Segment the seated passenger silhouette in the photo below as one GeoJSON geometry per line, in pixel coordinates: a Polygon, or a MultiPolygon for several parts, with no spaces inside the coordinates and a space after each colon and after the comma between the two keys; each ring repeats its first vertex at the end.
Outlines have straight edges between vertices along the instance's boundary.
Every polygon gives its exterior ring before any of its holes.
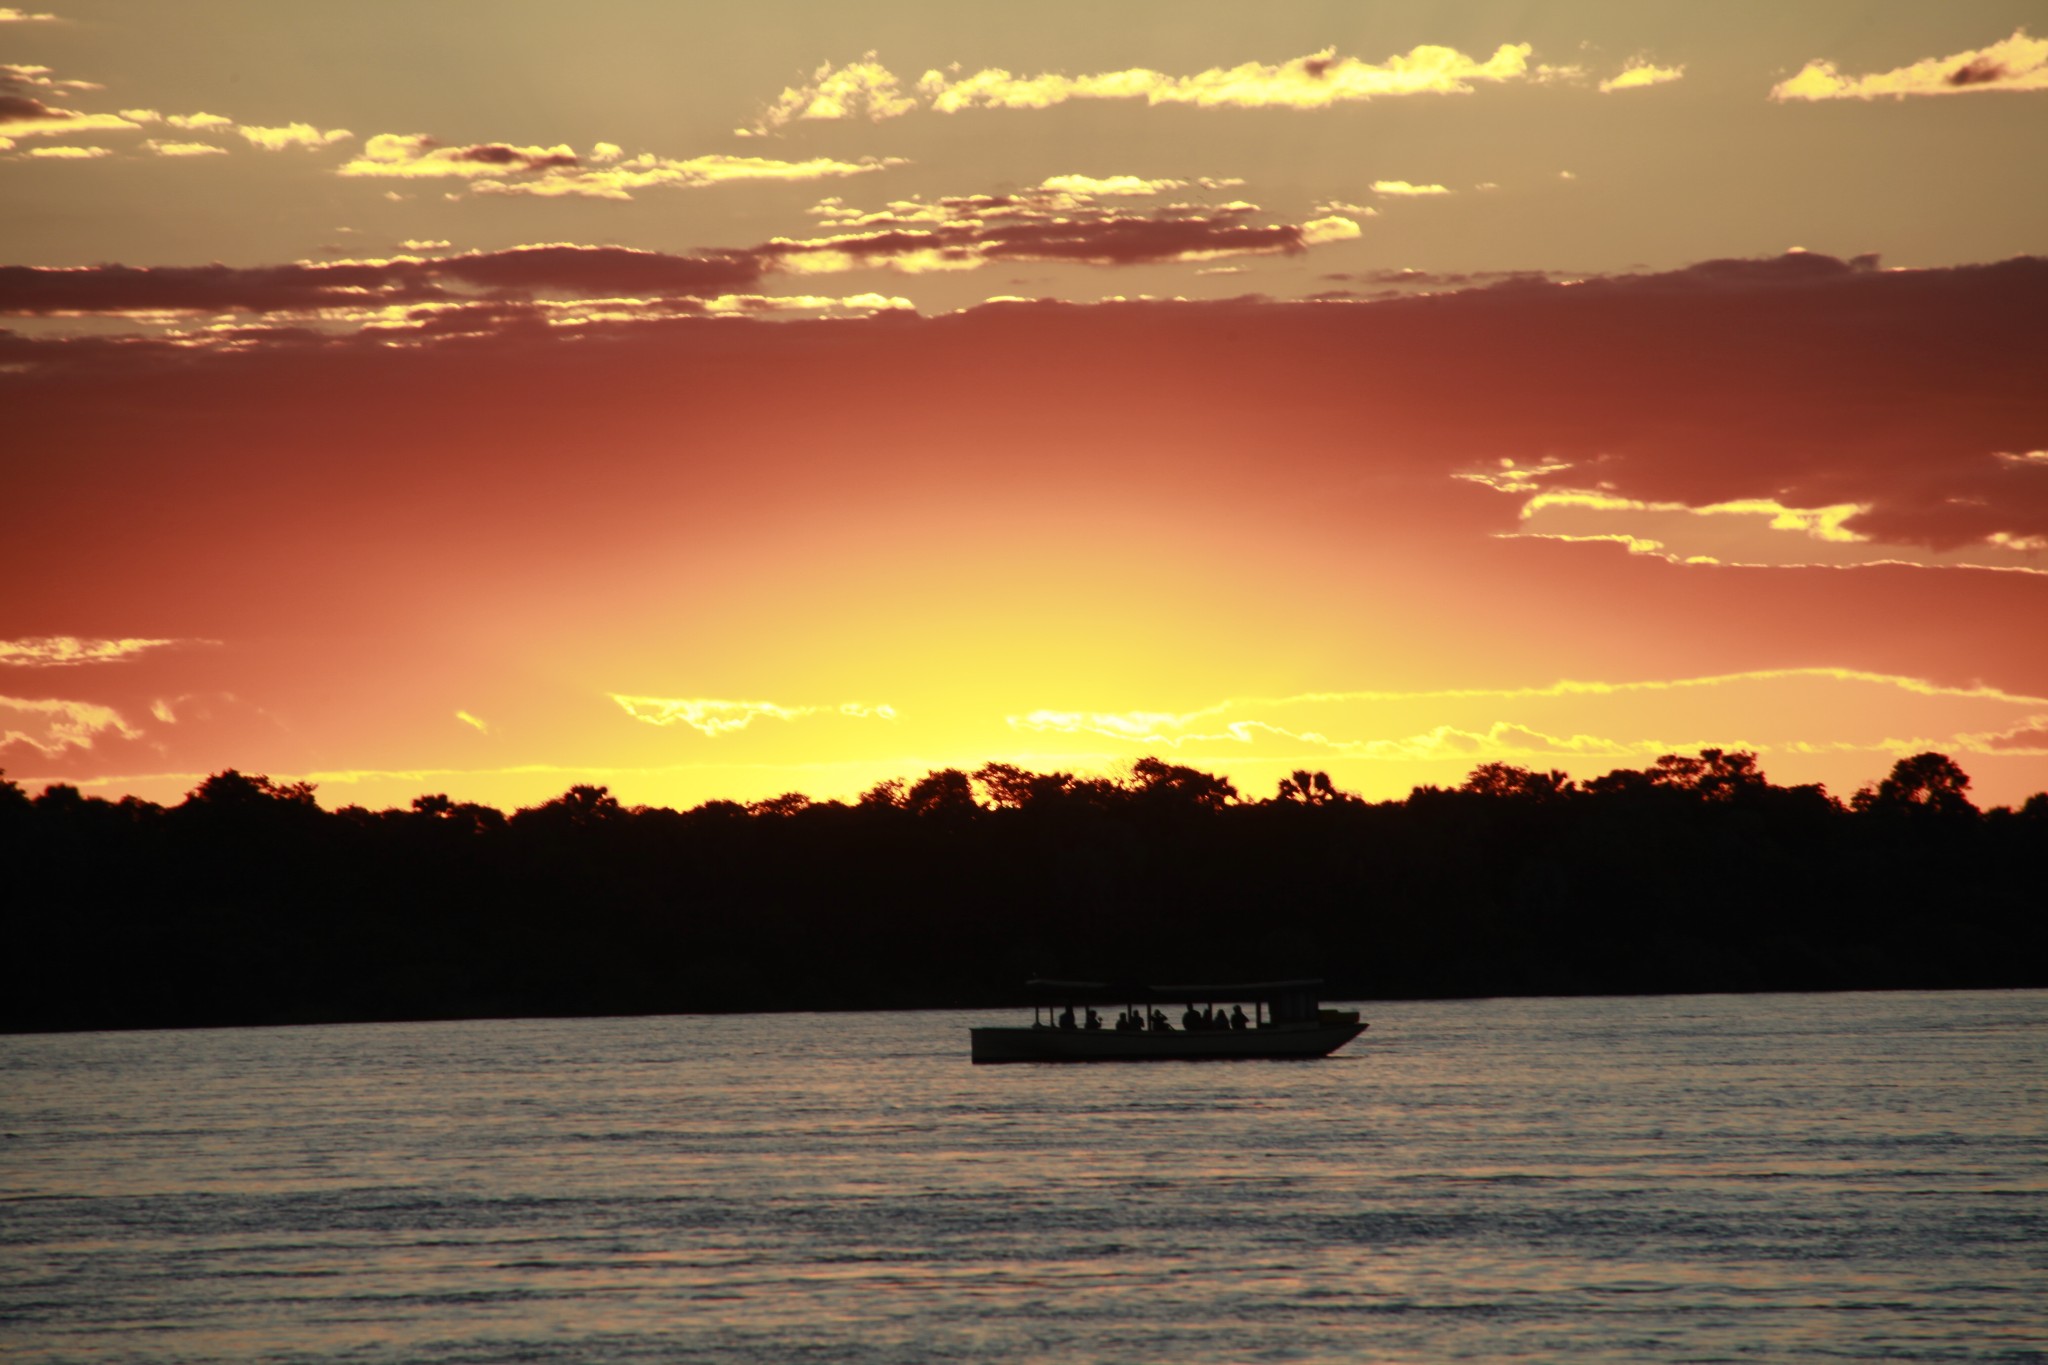
{"type": "Polygon", "coordinates": [[[1248,1028],[1250,1021],[1242,1009],[1241,1005],[1234,1005],[1229,1019],[1230,1027],[1234,1030],[1242,1030],[1248,1028]]]}
{"type": "Polygon", "coordinates": [[[1182,1025],[1184,1029],[1191,1031],[1198,1031],[1204,1027],[1202,1016],[1192,1004],[1188,1004],[1182,1018],[1182,1025]]]}
{"type": "Polygon", "coordinates": [[[1067,1006],[1059,1017],[1059,1027],[1068,1030],[1076,1028],[1076,1021],[1072,1006],[1067,1006]]]}
{"type": "Polygon", "coordinates": [[[1150,1012],[1150,1026],[1153,1031],[1174,1031],[1164,1012],[1155,1007],[1150,1012]]]}
{"type": "Polygon", "coordinates": [[[1087,1007],[1085,1014],[1085,1029],[1099,1031],[1102,1027],[1102,1021],[1099,1015],[1092,1007],[1087,1007]]]}

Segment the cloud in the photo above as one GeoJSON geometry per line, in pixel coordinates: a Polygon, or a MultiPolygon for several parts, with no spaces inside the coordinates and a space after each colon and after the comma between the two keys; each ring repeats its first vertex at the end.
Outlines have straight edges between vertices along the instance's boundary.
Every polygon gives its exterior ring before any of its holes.
{"type": "Polygon", "coordinates": [[[697,698],[665,698],[611,694],[611,698],[632,718],[660,727],[682,724],[712,737],[747,729],[755,720],[766,718],[787,722],[818,715],[839,715],[852,718],[894,720],[897,714],[892,706],[846,703],[835,706],[786,706],[771,702],[697,698]]]}
{"type": "Polygon", "coordinates": [[[1143,67],[1071,76],[1055,72],[1022,77],[1003,68],[927,70],[910,90],[870,52],[847,66],[820,65],[805,84],[785,89],[745,133],[764,134],[798,121],[866,118],[875,121],[902,116],[920,105],[947,115],[971,109],[1043,109],[1075,100],[1117,100],[1198,107],[1315,109],[1382,98],[1419,94],[1470,93],[1480,85],[1568,77],[1577,69],[1530,66],[1531,44],[1501,44],[1490,57],[1479,59],[1444,46],[1422,45],[1375,63],[1337,54],[1334,47],[1279,63],[1250,62],[1178,76],[1143,67]]]}
{"type": "Polygon", "coordinates": [[[337,129],[322,131],[309,124],[295,122],[283,126],[273,127],[242,125],[238,128],[239,133],[253,145],[271,151],[278,151],[293,147],[316,150],[354,137],[348,129],[337,129]]]}
{"type": "Polygon", "coordinates": [[[211,143],[149,139],[142,144],[146,149],[161,157],[191,157],[226,154],[227,149],[211,143]]]}
{"type": "Polygon", "coordinates": [[[758,135],[798,120],[843,120],[864,117],[874,122],[900,116],[917,108],[917,100],[904,93],[900,79],[878,63],[872,50],[858,62],[835,68],[829,61],[817,67],[806,85],[785,88],[778,100],[763,113],[750,131],[758,135]]]}
{"type": "Polygon", "coordinates": [[[1623,70],[1615,76],[1599,83],[1598,90],[1602,93],[1644,88],[1677,81],[1683,78],[1685,68],[1682,64],[1675,67],[1660,67],[1643,58],[1634,58],[1626,63],[1623,70]]]}
{"type": "Polygon", "coordinates": [[[769,158],[712,154],[680,161],[645,154],[623,159],[615,144],[601,143],[590,158],[580,157],[569,145],[520,147],[499,142],[446,147],[427,135],[377,134],[368,140],[361,155],[342,166],[337,174],[352,177],[449,178],[466,180],[475,194],[630,199],[634,191],[653,187],[696,188],[737,181],[810,181],[866,174],[907,164],[902,157],[864,157],[852,162],[822,156],[796,162],[769,158]]]}
{"type": "Polygon", "coordinates": [[[235,121],[229,117],[205,112],[200,112],[190,115],[171,115],[166,120],[172,127],[186,131],[208,131],[223,130],[234,126],[235,121]]]}
{"type": "Polygon", "coordinates": [[[2031,39],[2021,27],[2008,38],[1986,47],[1928,59],[1884,72],[1855,76],[1844,75],[1831,60],[1813,59],[1795,75],[1773,87],[1769,98],[1780,102],[1846,99],[1866,100],[1979,93],[1990,91],[2048,91],[2048,39],[2031,39]]]}
{"type": "Polygon", "coordinates": [[[2048,714],[2030,716],[2022,723],[2006,730],[1969,736],[1967,743],[1957,746],[1977,752],[1996,754],[2048,754],[2048,714]]]}
{"type": "Polygon", "coordinates": [[[0,132],[11,138],[26,136],[55,136],[87,132],[130,131],[140,128],[141,124],[115,114],[84,113],[47,104],[35,95],[8,91],[9,82],[0,82],[0,132]]]}
{"type": "Polygon", "coordinates": [[[1048,177],[1035,188],[1057,194],[1080,196],[1149,196],[1186,187],[1188,182],[1175,179],[1149,179],[1128,175],[1116,175],[1100,178],[1079,174],[1066,174],[1048,177]]]}
{"type": "Polygon", "coordinates": [[[56,21],[57,17],[54,13],[25,11],[15,6],[0,6],[0,23],[49,22],[56,21]]]}
{"type": "Polygon", "coordinates": [[[0,695],[0,751],[19,744],[35,749],[48,758],[72,749],[92,749],[96,740],[109,735],[127,739],[141,738],[141,732],[130,726],[114,708],[94,703],[63,699],[27,699],[0,695]]]}
{"type": "Polygon", "coordinates": [[[0,94],[19,95],[39,90],[61,95],[73,94],[99,90],[104,88],[95,82],[56,77],[52,68],[38,64],[0,63],[0,94]]]}
{"type": "Polygon", "coordinates": [[[8,640],[0,639],[0,665],[39,667],[64,666],[125,661],[152,650],[186,644],[204,644],[213,642],[146,638],[92,638],[69,636],[42,636],[8,640]]]}
{"type": "Polygon", "coordinates": [[[1838,668],[1796,668],[1625,682],[1570,680],[1534,687],[1329,692],[1231,698],[1191,712],[1039,710],[1007,717],[1009,728],[1025,733],[1111,741],[1126,753],[1168,749],[1227,762],[1333,758],[1402,763],[1560,762],[1585,773],[1709,746],[1795,753],[1824,751],[1906,752],[1934,746],[1966,751],[2023,746],[2043,721],[2048,700],[1980,686],[1946,686],[1917,677],[1838,668]],[[1901,740],[1883,728],[1902,722],[1931,728],[1939,738],[1901,740]],[[1988,717],[2001,717],[2003,728],[1972,737],[1968,725],[1988,717]],[[1590,704],[1598,709],[1601,733],[1583,730],[1590,704]],[[1750,717],[1739,730],[1725,720],[1731,713],[1750,717]]]}
{"type": "Polygon", "coordinates": [[[810,210],[840,232],[809,238],[774,238],[756,250],[780,268],[806,274],[881,267],[908,273],[973,269],[994,262],[1057,262],[1111,266],[1204,261],[1236,256],[1298,254],[1313,246],[1359,237],[1361,230],[1354,220],[1334,214],[1299,224],[1257,224],[1246,221],[1258,206],[1237,201],[1218,204],[1170,203],[1139,212],[1097,201],[1147,196],[1186,186],[1178,181],[1070,175],[1053,177],[1039,186],[1010,194],[899,200],[874,213],[852,208],[834,197],[810,210]]]}
{"type": "Polygon", "coordinates": [[[1540,472],[1515,470],[1462,472],[1453,477],[1526,496],[1519,513],[1522,530],[1498,533],[1504,538],[1619,543],[1632,553],[1653,555],[1678,563],[1808,567],[1911,564],[1923,567],[1954,567],[2048,574],[2048,567],[2035,566],[2048,540],[2037,542],[1994,531],[1982,543],[1943,554],[1909,555],[1853,528],[1872,509],[1856,502],[1813,508],[1790,507],[1772,497],[1745,498],[1696,505],[1635,499],[1564,484],[1561,464],[1540,472]],[[1591,529],[1619,522],[1632,529],[1623,532],[1591,529]]]}
{"type": "Polygon", "coordinates": [[[917,86],[933,110],[949,114],[968,109],[1041,109],[1072,100],[1141,100],[1150,105],[1174,104],[1206,107],[1315,109],[1378,98],[1428,93],[1469,93],[1479,84],[1499,84],[1529,77],[1530,44],[1503,44],[1482,61],[1447,47],[1424,45],[1375,63],[1337,55],[1334,47],[1277,64],[1253,62],[1176,77],[1146,67],[1072,77],[1050,73],[1022,78],[998,67],[950,77],[940,71],[926,71],[917,86]]]}
{"type": "MultiPolygon", "coordinates": [[[[2048,260],[1890,271],[1872,259],[1793,254],[1567,282],[1429,274],[1351,275],[1363,288],[1409,295],[1374,302],[1000,303],[948,320],[901,318],[852,342],[812,340],[879,393],[970,347],[992,373],[1042,373],[1052,388],[1113,369],[1131,389],[1128,411],[1171,423],[1194,411],[1231,430],[1242,412],[1288,412],[1286,439],[1259,436],[1303,488],[1347,485],[1364,471],[1454,498],[1465,533],[1481,543],[1495,532],[1622,536],[1729,563],[1852,563],[1884,575],[1883,561],[2048,568],[2048,458],[2048,395],[2040,381],[2048,260]],[[1526,523],[1518,512],[1535,493],[1580,491],[1642,505],[1614,512],[1558,503],[1526,523]],[[1855,542],[1770,527],[1780,514],[1857,507],[1832,524],[1855,542]],[[1485,486],[1451,479],[1488,470],[1519,487],[1485,486]],[[1349,381],[1333,386],[1329,366],[1341,355],[1349,381]],[[1750,514],[1690,510],[1748,504],[1750,514]]],[[[444,257],[276,266],[0,268],[0,313],[139,316],[136,336],[0,334],[0,364],[26,371],[189,363],[198,349],[306,349],[565,332],[587,339],[639,327],[649,348],[693,350],[709,301],[731,296],[727,335],[778,275],[802,296],[864,292],[801,286],[814,275],[872,265],[902,272],[1045,260],[1144,265],[1201,253],[1207,266],[1308,249],[1304,224],[1273,224],[1230,205],[1180,208],[1143,197],[1066,203],[1017,194],[897,201],[873,212],[831,202],[817,234],[691,257],[567,245],[444,257]]],[[[809,329],[748,343],[773,349],[765,371],[808,370],[809,329]]],[[[1530,541],[1498,553],[1601,555],[1617,545],[1530,541]]],[[[67,422],[51,416],[45,440],[70,439],[82,402],[67,422]]],[[[1030,296],[1006,277],[988,294],[1030,296]]],[[[717,408],[728,396],[706,389],[695,401],[717,408]]],[[[20,377],[8,403],[36,392],[20,377]]],[[[984,381],[962,375],[963,396],[984,381]]]]}
{"type": "Polygon", "coordinates": [[[424,259],[415,257],[242,268],[223,266],[139,268],[116,265],[77,267],[0,266],[0,314],[43,315],[305,311],[473,299],[477,292],[514,296],[545,292],[676,295],[722,292],[757,281],[762,264],[742,254],[689,257],[627,248],[542,244],[424,259]]]}
{"type": "Polygon", "coordinates": [[[36,158],[65,159],[99,159],[113,154],[107,147],[92,146],[64,145],[60,146],[33,148],[26,155],[36,158]]]}
{"type": "Polygon", "coordinates": [[[384,134],[371,136],[360,155],[337,172],[345,177],[478,178],[549,169],[582,164],[572,149],[566,145],[518,147],[500,142],[447,147],[426,134],[384,134]]]}
{"type": "Polygon", "coordinates": [[[487,722],[465,710],[458,710],[454,712],[454,717],[460,722],[482,733],[489,734],[491,727],[487,722]]]}
{"type": "Polygon", "coordinates": [[[1372,183],[1371,188],[1375,194],[1392,197],[1431,196],[1446,195],[1452,193],[1446,186],[1434,183],[1414,184],[1404,180],[1379,180],[1372,183]]]}

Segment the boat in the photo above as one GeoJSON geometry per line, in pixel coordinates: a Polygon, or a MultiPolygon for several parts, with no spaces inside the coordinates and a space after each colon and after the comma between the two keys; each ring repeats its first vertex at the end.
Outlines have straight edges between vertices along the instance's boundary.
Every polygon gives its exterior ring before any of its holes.
{"type": "Polygon", "coordinates": [[[1303,979],[1246,983],[1142,985],[1037,979],[1026,983],[1034,1004],[1032,1024],[970,1028],[972,1059],[975,1063],[1263,1059],[1309,1059],[1326,1057],[1367,1030],[1357,1011],[1322,1008],[1318,995],[1320,980],[1303,979]],[[1116,1008],[1114,1025],[1104,1014],[1116,1008]]]}

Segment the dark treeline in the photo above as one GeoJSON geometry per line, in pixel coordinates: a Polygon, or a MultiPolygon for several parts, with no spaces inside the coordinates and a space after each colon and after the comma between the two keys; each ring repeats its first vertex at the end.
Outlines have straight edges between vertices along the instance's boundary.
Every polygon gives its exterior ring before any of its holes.
{"type": "Polygon", "coordinates": [[[1818,787],[1772,786],[1748,753],[1708,750],[1587,781],[1487,763],[1457,789],[1418,788],[1404,801],[1369,804],[1301,771],[1268,800],[1244,799],[1226,779],[1148,757],[1121,780],[1028,772],[1001,763],[880,785],[852,804],[787,797],[690,809],[629,808],[592,786],[512,814],[429,794],[406,810],[320,809],[312,788],[229,771],[211,776],[177,806],[96,800],[59,784],[34,797],[0,778],[6,977],[0,1027],[12,1030],[717,1010],[995,1005],[1015,1002],[1033,974],[1173,980],[1319,975],[1333,998],[2048,985],[2048,794],[2015,809],[1977,810],[1964,773],[1939,753],[1914,756],[1845,804],[1818,787]]]}

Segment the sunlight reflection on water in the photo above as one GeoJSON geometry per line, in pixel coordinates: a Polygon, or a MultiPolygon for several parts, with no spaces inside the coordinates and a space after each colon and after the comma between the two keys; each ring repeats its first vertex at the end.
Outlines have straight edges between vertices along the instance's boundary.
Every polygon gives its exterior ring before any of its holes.
{"type": "Polygon", "coordinates": [[[2041,1361],[2048,1324],[2048,992],[1424,1003],[1371,1006],[1372,1032],[1328,1062],[976,1068],[966,1062],[967,1013],[489,1022],[0,1038],[0,1343],[12,1361],[467,1360],[1222,1361],[1784,1359],[2041,1361]]]}

